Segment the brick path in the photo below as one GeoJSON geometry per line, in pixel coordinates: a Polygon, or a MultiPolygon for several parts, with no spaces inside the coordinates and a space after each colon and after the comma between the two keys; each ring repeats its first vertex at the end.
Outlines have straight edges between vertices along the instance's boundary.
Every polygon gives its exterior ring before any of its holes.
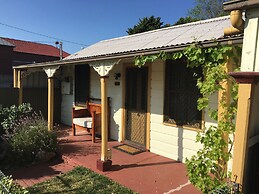
{"type": "Polygon", "coordinates": [[[64,128],[59,138],[61,150],[60,149],[63,161],[57,159],[51,162],[50,162],[29,167],[22,168],[18,170],[7,172],[13,175],[17,182],[25,187],[27,187],[39,182],[46,180],[57,175],[68,171],[79,165],[84,166],[96,172],[104,175],[137,192],[145,194],[159,193],[174,194],[201,194],[188,180],[186,176],[186,169],[184,164],[149,152],[144,152],[133,156],[117,150],[111,147],[119,144],[117,141],[109,142],[108,147],[112,148],[112,158],[113,166],[111,171],[102,173],[96,169],[96,162],[100,157],[100,145],[101,141],[97,138],[97,143],[91,143],[91,135],[86,135],[84,131],[79,132],[77,136],[71,136],[69,128],[64,128]]]}

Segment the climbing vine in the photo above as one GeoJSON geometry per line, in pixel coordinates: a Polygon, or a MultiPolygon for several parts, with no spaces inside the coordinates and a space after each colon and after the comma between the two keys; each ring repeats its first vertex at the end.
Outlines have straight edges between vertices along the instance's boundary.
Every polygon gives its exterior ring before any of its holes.
{"type": "Polygon", "coordinates": [[[197,134],[196,141],[202,144],[202,148],[197,153],[197,154],[186,160],[188,175],[191,182],[204,193],[208,193],[216,188],[224,186],[226,180],[229,176],[226,169],[227,163],[231,158],[231,152],[233,145],[233,138],[235,130],[235,125],[234,121],[237,109],[237,85],[234,79],[229,76],[226,67],[228,60],[232,59],[236,65],[238,62],[238,56],[241,56],[241,51],[240,47],[234,46],[217,44],[216,46],[207,48],[204,47],[200,44],[192,44],[182,51],[171,53],[160,52],[159,54],[144,56],[137,56],[135,59],[135,65],[139,67],[143,66],[147,62],[152,62],[157,59],[168,60],[168,59],[175,60],[185,57],[187,60],[187,66],[191,68],[198,67],[202,68],[203,76],[197,79],[197,86],[199,89],[202,97],[198,99],[197,104],[198,110],[208,111],[209,116],[213,119],[218,122],[217,126],[204,127],[202,131],[197,134]],[[211,95],[218,92],[222,92],[223,96],[219,103],[222,108],[220,115],[219,115],[218,110],[210,107],[209,99],[211,95]],[[221,86],[225,83],[229,84],[230,101],[226,97],[228,92],[225,87],[221,86]],[[227,138],[223,137],[228,134],[227,138]],[[222,119],[218,119],[219,116],[222,119]]]}

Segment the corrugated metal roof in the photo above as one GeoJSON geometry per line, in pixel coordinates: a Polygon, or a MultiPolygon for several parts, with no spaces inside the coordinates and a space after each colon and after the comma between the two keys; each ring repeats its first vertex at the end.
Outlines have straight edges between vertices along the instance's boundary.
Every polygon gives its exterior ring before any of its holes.
{"type": "Polygon", "coordinates": [[[1,38],[0,39],[0,45],[5,46],[9,46],[14,47],[14,45],[5,40],[1,38]]]}
{"type": "Polygon", "coordinates": [[[215,18],[196,22],[175,26],[160,29],[146,32],[117,38],[101,41],[67,57],[62,60],[70,59],[91,58],[89,57],[105,56],[114,54],[131,52],[136,51],[144,51],[152,49],[168,47],[187,44],[198,41],[201,42],[208,41],[214,39],[219,39],[224,37],[223,30],[224,32],[224,28],[231,26],[230,19],[229,15],[223,17],[215,18]]]}
{"type": "MultiPolygon", "coordinates": [[[[11,44],[15,46],[14,51],[16,52],[33,54],[49,56],[58,57],[60,56],[60,52],[59,49],[51,45],[38,43],[37,42],[33,42],[21,40],[13,39],[9,38],[1,37],[1,39],[11,43],[11,44]]],[[[69,56],[69,53],[63,51],[63,57],[65,57],[69,56]]]]}

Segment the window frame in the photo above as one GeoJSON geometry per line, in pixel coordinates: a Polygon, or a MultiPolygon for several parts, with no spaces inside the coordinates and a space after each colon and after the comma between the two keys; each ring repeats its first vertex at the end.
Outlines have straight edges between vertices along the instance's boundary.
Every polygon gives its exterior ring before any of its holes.
{"type": "MultiPolygon", "coordinates": [[[[180,63],[183,65],[187,66],[187,61],[184,57],[183,59],[175,60],[166,60],[164,64],[164,91],[163,116],[163,124],[167,126],[171,126],[178,127],[195,131],[201,131],[203,130],[205,125],[204,118],[204,111],[199,111],[200,113],[200,119],[198,123],[199,123],[199,127],[194,126],[196,125],[182,124],[178,124],[176,121],[175,123],[168,121],[169,120],[165,117],[170,117],[169,114],[170,111],[168,110],[169,111],[165,110],[170,108],[167,107],[171,106],[168,104],[170,103],[168,97],[170,92],[169,89],[170,85],[169,87],[170,81],[168,80],[172,77],[169,72],[169,65],[173,65],[175,63],[180,63]]],[[[200,68],[200,73],[202,72],[200,68]]]]}

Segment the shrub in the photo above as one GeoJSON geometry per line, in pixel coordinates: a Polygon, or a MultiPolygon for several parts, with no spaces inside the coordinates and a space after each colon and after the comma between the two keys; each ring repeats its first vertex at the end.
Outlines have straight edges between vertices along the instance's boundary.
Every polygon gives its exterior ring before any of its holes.
{"type": "Polygon", "coordinates": [[[27,194],[28,192],[27,190],[16,183],[15,183],[11,177],[12,176],[6,176],[2,174],[1,173],[0,186],[0,194],[12,193],[17,194],[27,194]]]}
{"type": "Polygon", "coordinates": [[[15,125],[16,121],[23,117],[28,116],[32,114],[32,108],[30,104],[28,103],[23,103],[23,104],[19,106],[13,105],[9,108],[8,107],[4,108],[1,105],[0,108],[0,125],[1,123],[0,130],[0,136],[2,136],[6,130],[8,130],[10,134],[12,130],[14,125],[15,125]]]}
{"type": "Polygon", "coordinates": [[[57,137],[55,131],[48,131],[47,123],[42,116],[35,114],[21,119],[15,124],[12,126],[14,127],[12,133],[9,133],[7,129],[5,136],[4,137],[9,147],[8,154],[9,158],[17,165],[21,165],[31,163],[36,161],[39,154],[46,153],[55,152],[57,149],[57,137]]]}

